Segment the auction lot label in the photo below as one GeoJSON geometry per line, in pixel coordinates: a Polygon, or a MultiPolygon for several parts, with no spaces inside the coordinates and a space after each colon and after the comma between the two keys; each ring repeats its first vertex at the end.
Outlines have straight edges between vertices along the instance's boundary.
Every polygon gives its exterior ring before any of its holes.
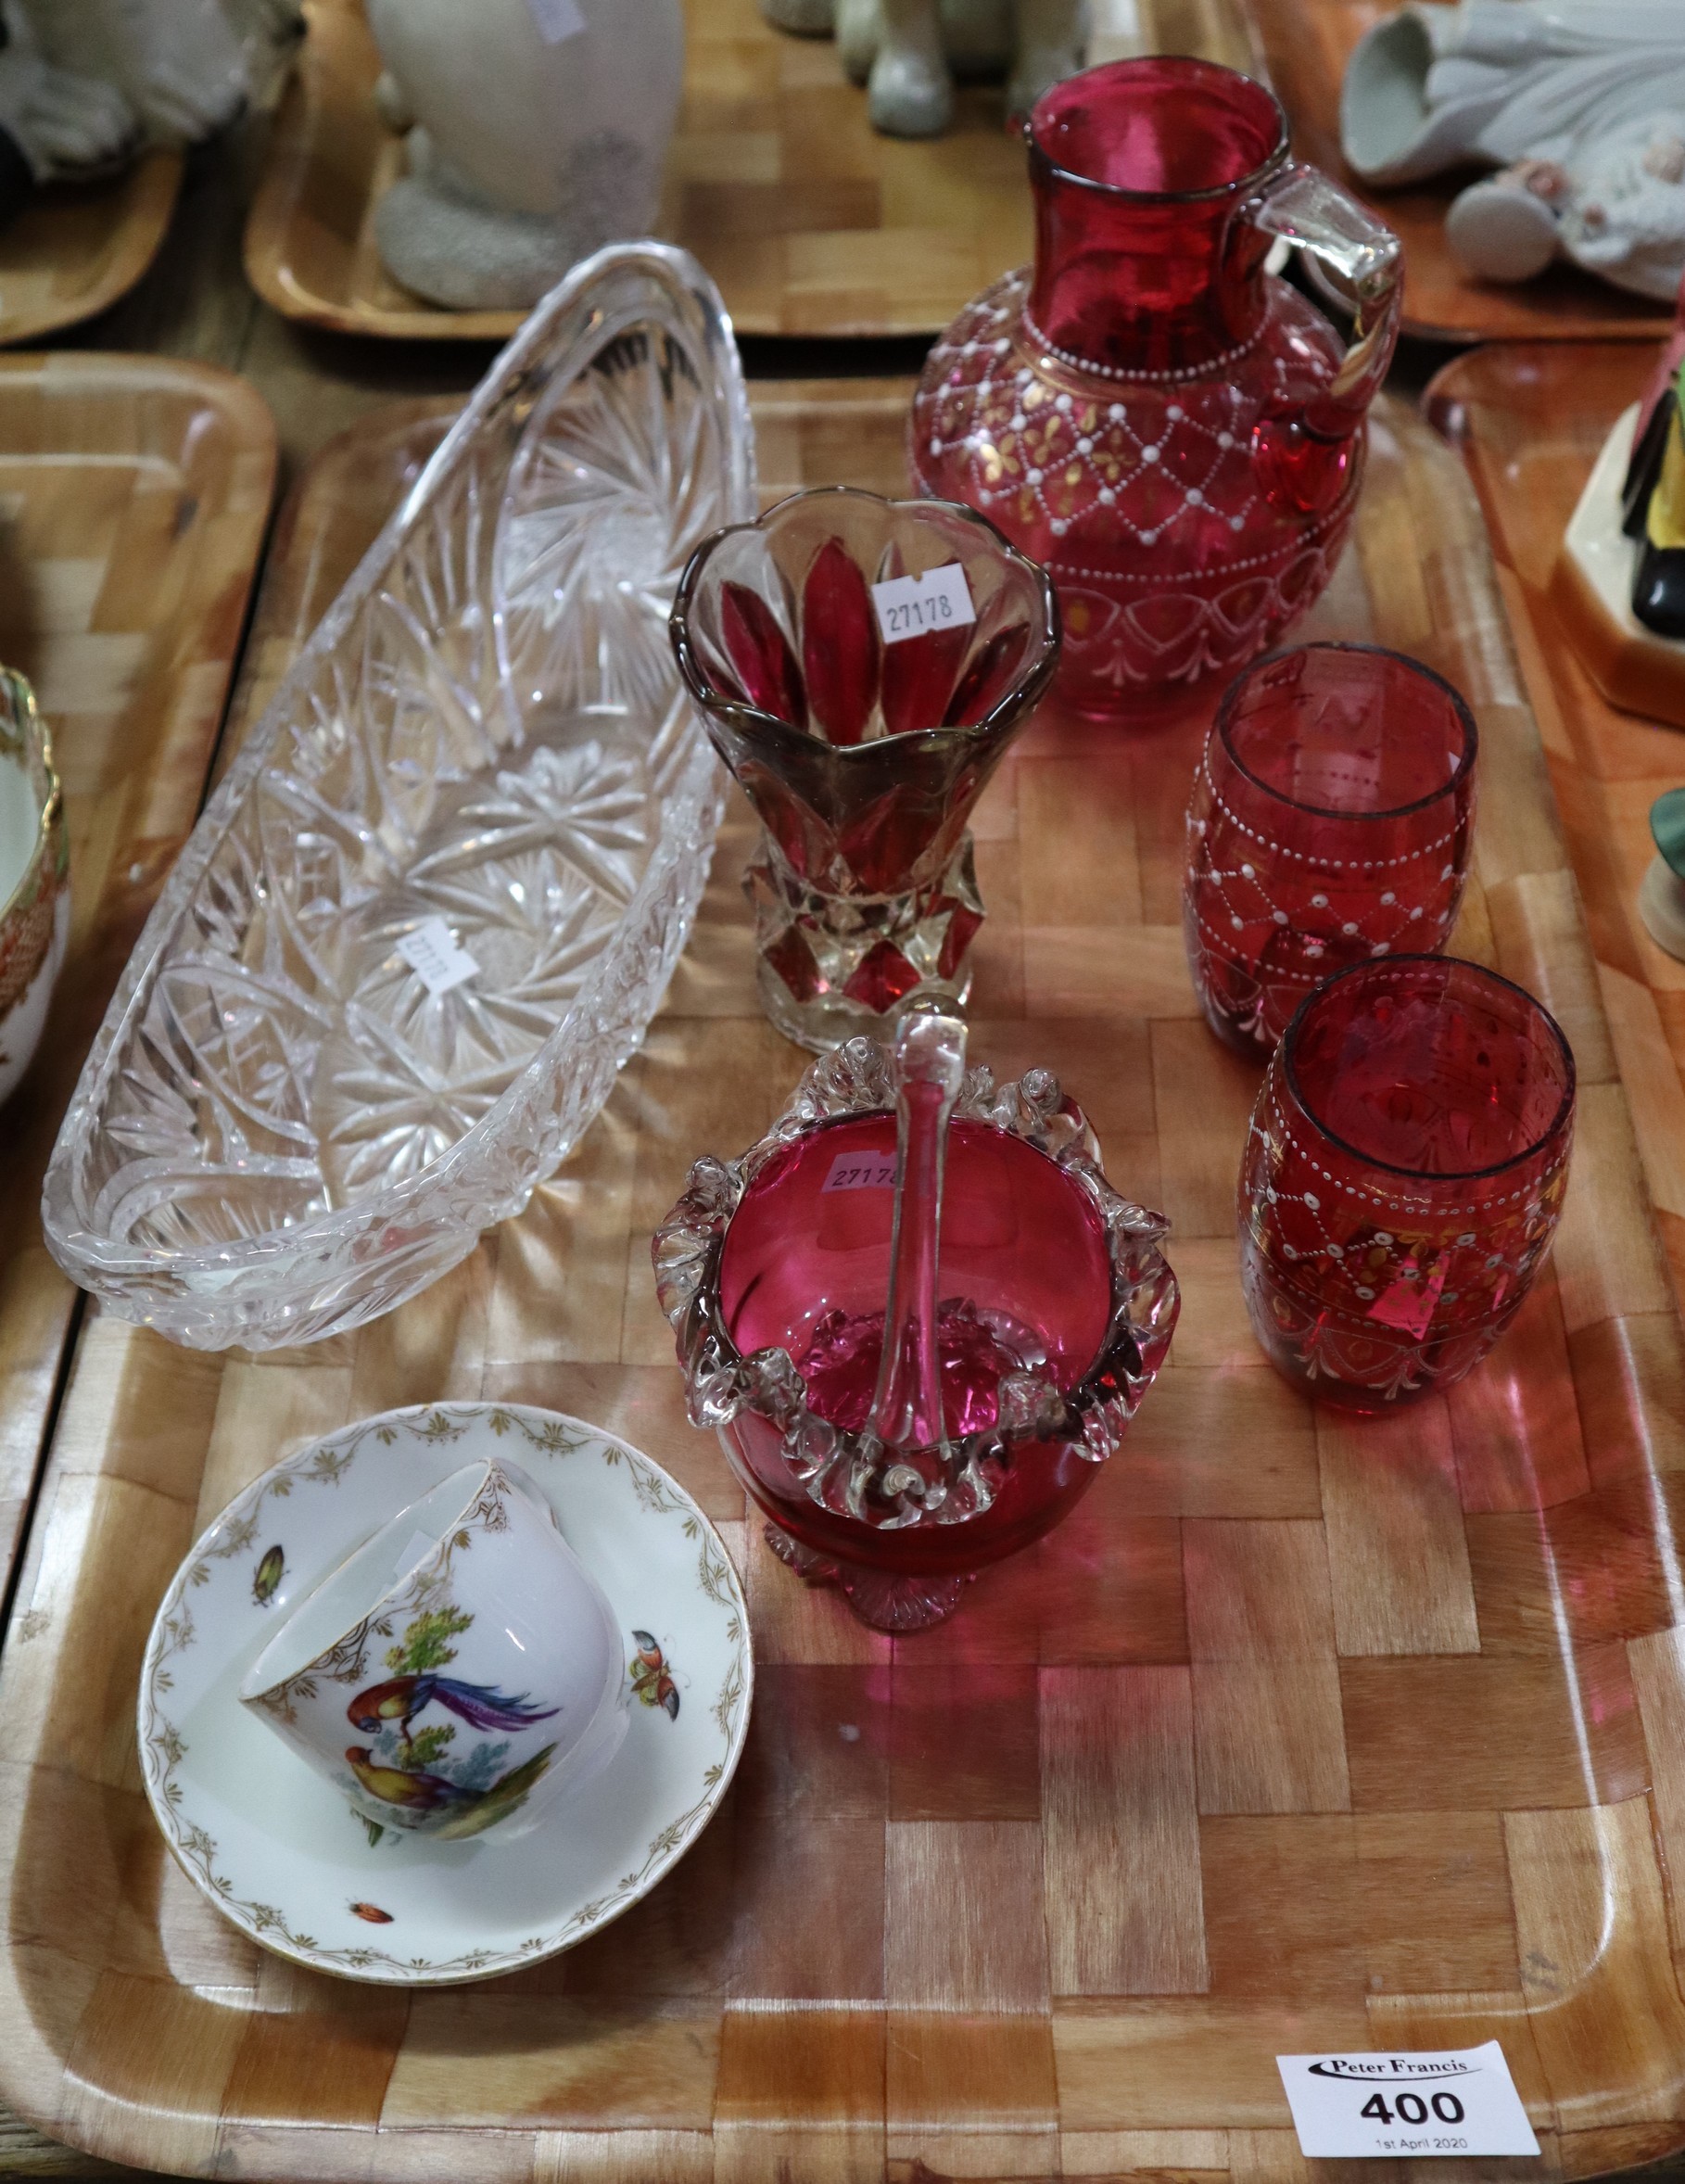
{"type": "Polygon", "coordinates": [[[1474,2049],[1433,2053],[1287,2055],[1276,2057],[1301,2150],[1310,2158],[1539,2155],[1539,2148],[1498,2041],[1474,2049]]]}

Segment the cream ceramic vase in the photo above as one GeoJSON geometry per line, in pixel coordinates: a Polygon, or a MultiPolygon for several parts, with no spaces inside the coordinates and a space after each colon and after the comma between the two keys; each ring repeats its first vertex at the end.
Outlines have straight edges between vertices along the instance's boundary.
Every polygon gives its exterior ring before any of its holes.
{"type": "Polygon", "coordinates": [[[387,270],[407,288],[450,308],[519,308],[533,303],[579,260],[605,244],[647,235],[655,225],[665,158],[681,92],[684,33],[681,0],[367,0],[368,19],[386,69],[378,97],[388,122],[407,130],[408,172],[386,194],[377,213],[377,242],[387,270]]]}

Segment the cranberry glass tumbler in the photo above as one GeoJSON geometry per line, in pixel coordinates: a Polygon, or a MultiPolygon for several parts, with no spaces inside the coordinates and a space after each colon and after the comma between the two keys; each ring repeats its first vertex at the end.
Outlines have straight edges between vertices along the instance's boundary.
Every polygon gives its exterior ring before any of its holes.
{"type": "Polygon", "coordinates": [[[1273,655],[1243,673],[1225,693],[1201,757],[1188,814],[1183,925],[1195,987],[1209,1022],[1226,1043],[1244,1052],[1270,1051],[1311,989],[1339,968],[1398,952],[1438,952],[1449,937],[1463,893],[1474,823],[1476,729],[1460,694],[1422,665],[1382,648],[1319,643],[1273,655]]]}
{"type": "Polygon", "coordinates": [[[772,1022],[790,1037],[817,1051],[886,1026],[912,1002],[956,1008],[969,989],[966,953],[982,918],[966,822],[978,795],[1054,676],[1059,647],[1058,608],[1049,578],[971,510],[925,502],[896,503],[840,487],[790,497],[754,524],[726,528],[701,544],[682,575],[670,622],[679,668],[715,743],[766,829],[743,882],[755,915],[761,1001],[772,1022]]]}
{"type": "Polygon", "coordinates": [[[1235,71],[1189,58],[1160,57],[1108,63],[1066,79],[1042,96],[1025,127],[1036,217],[1034,265],[1003,276],[965,309],[931,352],[913,404],[910,457],[920,491],[979,507],[1053,574],[1066,616],[1061,692],[1076,709],[1097,717],[1128,717],[1147,697],[1238,667],[1264,649],[1324,588],[1349,527],[1362,474],[1367,409],[1384,376],[1397,333],[1402,260],[1398,239],[1323,173],[1289,160],[1286,118],[1269,90],[1235,71]],[[1316,257],[1356,311],[1350,348],[1299,291],[1264,269],[1276,236],[1316,257]]]}
{"type": "Polygon", "coordinates": [[[1302,1004],[1272,1059],[1253,1117],[1239,1184],[1239,1234],[1243,1284],[1257,1339],[1283,1375],[1330,1401],[1364,1412],[1451,1387],[1489,1352],[1527,1293],[1556,1228],[1565,1185],[1575,1103],[1574,1059],[1557,1022],[1526,992],[1492,972],[1457,959],[1414,956],[1354,966],[1324,983],[1302,1004]]]}

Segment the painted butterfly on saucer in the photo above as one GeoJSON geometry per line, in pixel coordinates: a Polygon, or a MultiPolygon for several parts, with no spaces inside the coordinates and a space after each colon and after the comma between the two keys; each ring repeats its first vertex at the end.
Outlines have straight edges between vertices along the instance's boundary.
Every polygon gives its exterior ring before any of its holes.
{"type": "MultiPolygon", "coordinates": [[[[647,1895],[706,1825],[729,1784],[746,1735],[754,1671],[742,1592],[719,1536],[686,1492],[629,1444],[580,1420],[515,1405],[440,1404],[367,1418],[290,1456],[241,1492],[194,1548],[165,1594],[146,1650],[139,1706],[142,1771],[156,1817],[179,1863],[219,1910],[260,1944],[311,1967],[363,1981],[421,1986],[485,1978],[574,1946],[647,1895]],[[364,1819],[238,1702],[240,1680],[299,1603],[386,1521],[465,1465],[494,1454],[515,1462],[543,1493],[564,1537],[605,1593],[623,1640],[631,1725],[614,1758],[522,1836],[411,1833],[364,1819]]],[[[496,1810],[529,1787],[499,1754],[546,1712],[529,1693],[462,1676],[457,1631],[435,1614],[425,1631],[408,1630],[343,1700],[347,1761],[366,1790],[420,1811],[496,1810]],[[460,1758],[452,1722],[471,1740],[460,1758]]]]}

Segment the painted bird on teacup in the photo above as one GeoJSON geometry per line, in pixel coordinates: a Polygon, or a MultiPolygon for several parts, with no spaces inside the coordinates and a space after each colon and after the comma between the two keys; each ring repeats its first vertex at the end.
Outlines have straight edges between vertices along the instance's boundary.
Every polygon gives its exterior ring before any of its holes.
{"type": "Polygon", "coordinates": [[[351,1701],[346,1712],[353,1726],[372,1735],[394,1724],[408,1742],[411,1721],[435,1701],[476,1729],[513,1731],[553,1717],[560,1709],[532,1706],[526,1694],[508,1697],[496,1687],[475,1684],[431,1673],[402,1675],[367,1688],[351,1701]]]}
{"type": "Polygon", "coordinates": [[[500,1774],[511,1733],[554,1717],[560,1708],[536,1706],[526,1693],[513,1695],[441,1673],[458,1656],[452,1641],[473,1628],[474,1615],[445,1599],[413,1616],[385,1658],[394,1675],[360,1692],[347,1706],[348,1720],[373,1741],[345,1747],[345,1759],[364,1793],[394,1809],[395,1824],[421,1828],[446,1840],[477,1835],[520,1806],[546,1771],[555,1748],[553,1743],[500,1774]],[[436,1720],[416,1727],[417,1718],[436,1705],[477,1730],[504,1732],[500,1742],[478,1741],[466,1753],[455,1750],[456,1723],[436,1720]]]}
{"type": "Polygon", "coordinates": [[[1006,80],[1007,112],[1026,115],[1045,90],[1082,68],[1090,28],[1086,0],[761,0],[763,13],[775,26],[802,34],[835,33],[842,61],[852,81],[867,87],[871,125],[884,134],[919,138],[941,133],[953,121],[954,80],[1006,80]]]}
{"type": "Polygon", "coordinates": [[[400,1810],[429,1819],[442,1816],[442,1824],[427,1832],[448,1841],[477,1835],[520,1806],[548,1769],[554,1746],[551,1745],[485,1788],[475,1788],[427,1769],[382,1765],[369,1747],[349,1746],[344,1756],[366,1794],[400,1810]]]}

